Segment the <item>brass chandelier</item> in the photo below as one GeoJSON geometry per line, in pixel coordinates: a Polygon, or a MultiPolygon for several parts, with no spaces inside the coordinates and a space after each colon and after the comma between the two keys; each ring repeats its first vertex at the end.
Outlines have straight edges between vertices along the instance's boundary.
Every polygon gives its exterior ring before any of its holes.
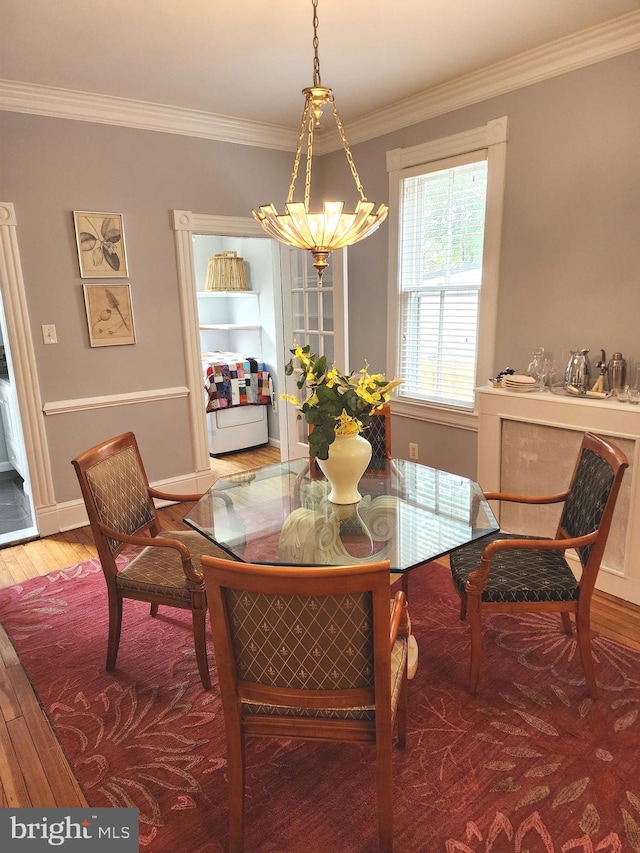
{"type": "Polygon", "coordinates": [[[387,217],[388,207],[382,203],[374,213],[375,203],[368,201],[365,196],[335,103],[332,90],[322,86],[318,53],[318,19],[317,12],[318,0],[312,0],[313,11],[314,55],[313,86],[301,90],[305,100],[288,194],[285,206],[286,212],[280,215],[273,204],[263,205],[251,212],[268,234],[283,243],[310,251],[313,257],[319,280],[328,265],[328,257],[333,250],[353,244],[371,235],[387,217]],[[353,213],[344,212],[345,201],[324,201],[322,212],[310,212],[310,200],[314,131],[319,126],[323,107],[330,104],[349,167],[359,195],[359,200],[353,213]],[[305,176],[304,201],[294,201],[293,197],[303,150],[305,157],[305,176]]]}

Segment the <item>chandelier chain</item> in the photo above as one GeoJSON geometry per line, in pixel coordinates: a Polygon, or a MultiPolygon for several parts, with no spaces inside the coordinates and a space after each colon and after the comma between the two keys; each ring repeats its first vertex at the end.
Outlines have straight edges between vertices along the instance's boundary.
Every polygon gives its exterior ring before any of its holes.
{"type": "Polygon", "coordinates": [[[313,150],[314,128],[315,123],[313,111],[309,109],[308,124],[307,151],[306,156],[306,167],[305,180],[304,199],[305,209],[309,211],[311,184],[312,164],[313,150]]]}
{"type": "Polygon", "coordinates": [[[303,146],[303,141],[306,130],[306,126],[307,118],[311,110],[311,103],[309,99],[305,99],[305,104],[297,142],[290,184],[286,202],[287,204],[293,200],[295,189],[295,184],[297,179],[303,146]]]}
{"type": "Polygon", "coordinates": [[[364,190],[357,171],[346,137],[343,125],[339,116],[333,95],[328,98],[332,106],[333,112],[337,127],[351,172],[353,178],[358,192],[362,201],[366,201],[364,190]]]}
{"type": "Polygon", "coordinates": [[[320,67],[318,51],[319,48],[318,29],[319,22],[317,12],[318,0],[312,0],[313,12],[313,29],[314,33],[313,40],[314,53],[313,74],[313,83],[314,87],[320,87],[321,85],[320,67]]]}

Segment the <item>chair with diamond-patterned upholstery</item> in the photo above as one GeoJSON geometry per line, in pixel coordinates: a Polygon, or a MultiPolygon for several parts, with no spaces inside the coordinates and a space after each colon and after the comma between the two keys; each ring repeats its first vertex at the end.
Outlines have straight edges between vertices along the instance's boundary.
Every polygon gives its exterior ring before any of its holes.
{"type": "Polygon", "coordinates": [[[554,538],[547,538],[500,532],[459,549],[450,555],[452,578],[461,599],[461,619],[467,619],[470,625],[471,647],[469,691],[475,693],[479,681],[482,657],[482,615],[509,612],[545,612],[560,613],[565,634],[573,634],[570,614],[574,614],[577,644],[589,694],[596,699],[598,692],[591,650],[590,609],[592,597],[624,472],[629,465],[625,454],[603,437],[587,432],[583,437],[569,488],[561,493],[548,496],[522,496],[498,492],[485,494],[489,500],[536,504],[564,503],[554,538]],[[580,561],[580,579],[576,579],[565,556],[566,550],[575,550],[580,561]]]}
{"type": "Polygon", "coordinates": [[[389,561],[338,567],[265,566],[202,557],[227,738],[227,770],[229,782],[230,853],[240,853],[243,848],[244,785],[244,736],[305,739],[338,742],[368,742],[376,745],[379,849],[392,851],[392,737],[396,723],[398,743],[404,747],[406,735],[407,646],[410,629],[403,591],[389,598],[389,561]]]}
{"type": "Polygon", "coordinates": [[[152,616],[157,615],[159,604],[191,610],[197,667],[204,688],[208,690],[211,686],[205,637],[207,607],[205,586],[200,567],[200,558],[204,554],[228,556],[196,531],[167,531],[162,528],[153,498],[177,502],[198,500],[202,495],[179,495],[160,492],[150,486],[134,434],[129,432],[103,442],[79,455],[72,462],[77,474],[108,591],[109,628],[106,667],[107,672],[115,669],[121,633],[123,599],[135,599],[150,602],[152,616]],[[141,549],[127,565],[120,567],[116,559],[126,545],[141,549]]]}

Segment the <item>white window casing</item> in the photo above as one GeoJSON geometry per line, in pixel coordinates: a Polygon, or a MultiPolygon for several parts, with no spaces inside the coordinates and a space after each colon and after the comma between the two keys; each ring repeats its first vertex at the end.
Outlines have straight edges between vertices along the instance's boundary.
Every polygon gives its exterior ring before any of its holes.
{"type": "MultiPolygon", "coordinates": [[[[495,341],[499,267],[506,156],[507,117],[503,117],[473,130],[405,149],[395,149],[387,153],[387,167],[390,177],[390,223],[387,364],[388,375],[402,375],[400,360],[400,322],[403,306],[408,311],[422,310],[425,318],[435,317],[438,310],[447,310],[449,302],[455,302],[456,316],[462,337],[451,342],[454,347],[461,346],[465,350],[469,369],[473,370],[476,341],[474,386],[489,378],[493,369],[495,341]],[[407,246],[401,246],[401,188],[419,187],[419,182],[409,180],[416,176],[425,176],[451,169],[464,173],[464,165],[486,161],[487,177],[481,288],[478,275],[461,279],[458,295],[450,285],[439,292],[436,280],[422,292],[420,287],[407,287],[407,246]],[[405,290],[401,292],[401,266],[403,252],[405,256],[404,274],[405,290]],[[476,300],[479,295],[476,330],[476,300]]],[[[397,414],[472,430],[478,428],[474,401],[469,392],[458,400],[448,400],[446,392],[437,400],[411,398],[411,393],[403,395],[401,386],[392,410],[397,414]]],[[[409,255],[409,280],[411,260],[409,255]]]]}

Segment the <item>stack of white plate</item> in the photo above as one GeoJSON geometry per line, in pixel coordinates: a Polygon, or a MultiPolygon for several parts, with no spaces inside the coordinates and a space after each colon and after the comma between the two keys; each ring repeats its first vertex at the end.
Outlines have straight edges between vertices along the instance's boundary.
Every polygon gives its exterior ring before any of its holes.
{"type": "Polygon", "coordinates": [[[535,390],[537,386],[535,378],[527,375],[505,375],[503,378],[503,387],[507,390],[515,392],[527,392],[535,390]]]}

